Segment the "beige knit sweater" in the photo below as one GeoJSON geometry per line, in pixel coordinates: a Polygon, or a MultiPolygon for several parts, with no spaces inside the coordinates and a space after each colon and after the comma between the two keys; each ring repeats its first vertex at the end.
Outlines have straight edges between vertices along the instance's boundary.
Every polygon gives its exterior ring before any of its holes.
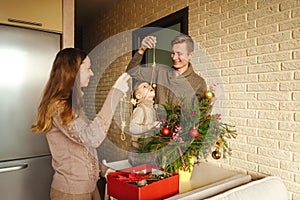
{"type": "Polygon", "coordinates": [[[52,156],[52,165],[55,173],[54,174],[51,187],[62,192],[72,194],[82,194],[94,192],[96,185],[96,183],[99,177],[99,169],[98,158],[96,148],[102,143],[105,138],[113,117],[114,112],[122,95],[122,92],[116,89],[112,89],[109,93],[104,103],[102,108],[93,121],[88,120],[86,116],[83,113],[76,117],[73,121],[66,125],[62,125],[59,115],[56,115],[53,119],[53,124],[52,128],[46,135],[52,156]]]}

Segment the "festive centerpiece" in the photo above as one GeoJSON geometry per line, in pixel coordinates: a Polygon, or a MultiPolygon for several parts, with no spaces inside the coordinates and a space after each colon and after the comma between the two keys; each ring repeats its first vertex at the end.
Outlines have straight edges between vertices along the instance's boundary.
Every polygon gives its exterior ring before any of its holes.
{"type": "Polygon", "coordinates": [[[142,154],[152,154],[153,159],[151,162],[169,172],[178,172],[181,170],[190,172],[195,162],[196,163],[206,159],[211,154],[215,160],[230,154],[231,150],[226,139],[236,137],[236,131],[234,130],[234,126],[221,122],[221,114],[211,114],[212,105],[210,104],[211,93],[207,92],[207,98],[196,102],[189,102],[182,99],[177,105],[167,104],[164,105],[165,114],[162,118],[159,112],[158,115],[160,116],[161,126],[159,129],[154,130],[153,136],[139,139],[139,151],[141,156],[141,160],[146,157],[150,157],[142,154]]]}
{"type": "Polygon", "coordinates": [[[143,164],[131,168],[125,169],[111,173],[107,175],[107,189],[108,195],[115,198],[119,200],[137,200],[160,199],[165,199],[174,195],[179,192],[179,175],[176,173],[170,173],[162,171],[154,166],[147,164],[143,164]]]}

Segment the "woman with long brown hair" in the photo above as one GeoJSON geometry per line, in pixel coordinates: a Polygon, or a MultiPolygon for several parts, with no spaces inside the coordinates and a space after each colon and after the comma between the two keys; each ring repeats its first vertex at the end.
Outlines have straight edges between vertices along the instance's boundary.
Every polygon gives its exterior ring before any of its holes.
{"type": "Polygon", "coordinates": [[[95,119],[91,121],[85,115],[82,109],[82,88],[88,86],[90,77],[94,75],[91,69],[91,63],[90,59],[84,51],[74,48],[67,48],[58,52],[52,66],[49,79],[45,87],[38,110],[36,123],[32,125],[32,131],[38,133],[45,132],[52,156],[52,164],[54,172],[50,195],[52,200],[91,200],[100,199],[96,185],[100,173],[97,153],[96,149],[105,138],[113,117],[114,112],[122,95],[129,89],[127,81],[130,77],[125,73],[116,81],[109,93],[104,103],[102,108],[96,115],[95,119]]]}

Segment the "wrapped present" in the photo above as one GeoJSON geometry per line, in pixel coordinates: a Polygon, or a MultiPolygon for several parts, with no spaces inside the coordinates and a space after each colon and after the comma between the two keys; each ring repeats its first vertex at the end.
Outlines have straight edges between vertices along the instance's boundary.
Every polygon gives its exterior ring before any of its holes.
{"type": "Polygon", "coordinates": [[[163,171],[158,168],[148,164],[144,164],[138,166],[126,169],[108,174],[107,179],[107,191],[108,195],[115,198],[119,200],[144,200],[149,199],[153,200],[158,199],[164,199],[174,195],[179,192],[179,177],[178,173],[170,173],[163,171]]]}

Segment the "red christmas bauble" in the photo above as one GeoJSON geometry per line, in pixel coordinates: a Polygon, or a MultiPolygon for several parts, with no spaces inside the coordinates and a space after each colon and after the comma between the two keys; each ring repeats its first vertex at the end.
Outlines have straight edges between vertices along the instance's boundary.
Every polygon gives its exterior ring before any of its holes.
{"type": "Polygon", "coordinates": [[[162,135],[166,137],[169,136],[170,132],[170,129],[167,127],[163,127],[160,132],[161,132],[162,135]]]}
{"type": "Polygon", "coordinates": [[[191,137],[196,138],[199,136],[199,133],[197,129],[193,128],[194,129],[191,129],[189,133],[191,137]]]}

